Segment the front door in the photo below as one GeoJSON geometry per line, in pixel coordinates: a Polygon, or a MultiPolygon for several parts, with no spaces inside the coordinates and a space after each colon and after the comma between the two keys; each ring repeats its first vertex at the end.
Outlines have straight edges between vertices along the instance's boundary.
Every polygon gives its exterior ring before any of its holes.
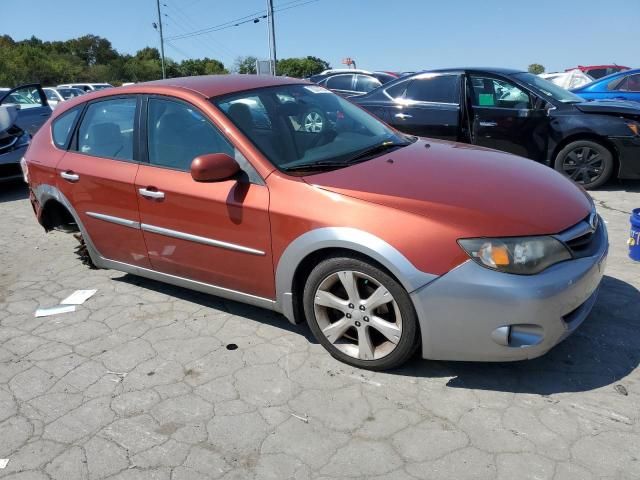
{"type": "Polygon", "coordinates": [[[29,84],[15,88],[8,92],[0,94],[1,100],[0,105],[12,104],[17,106],[19,110],[16,123],[18,126],[32,135],[34,135],[40,127],[50,116],[52,112],[51,108],[48,104],[47,98],[43,90],[39,84],[29,84]]]}
{"type": "Polygon", "coordinates": [[[147,111],[147,138],[148,164],[141,165],[136,181],[142,228],[152,266],[156,271],[266,298],[274,298],[274,287],[269,218],[268,214],[269,192],[264,184],[245,172],[237,178],[219,182],[202,183],[194,181],[190,172],[191,161],[199,155],[210,153],[226,153],[239,159],[241,155],[206,117],[192,105],[165,97],[149,97],[147,111]]]}
{"type": "Polygon", "coordinates": [[[135,126],[138,98],[132,95],[99,100],[89,103],[70,147],[57,166],[57,186],[75,208],[91,239],[101,256],[108,259],[143,267],[150,268],[142,233],[139,227],[138,199],[134,184],[138,166],[138,154],[134,146],[137,133],[135,126]]]}
{"type": "Polygon", "coordinates": [[[471,74],[469,78],[468,86],[471,105],[470,111],[472,128],[472,140],[475,144],[511,153],[542,162],[546,160],[549,118],[546,111],[541,108],[534,108],[535,98],[522,88],[505,79],[482,74],[471,74]]]}

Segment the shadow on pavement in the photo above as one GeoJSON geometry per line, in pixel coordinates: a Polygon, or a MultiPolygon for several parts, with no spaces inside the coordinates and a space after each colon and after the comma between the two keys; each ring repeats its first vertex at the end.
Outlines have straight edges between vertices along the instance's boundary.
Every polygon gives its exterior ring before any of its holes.
{"type": "Polygon", "coordinates": [[[594,310],[577,331],[563,342],[541,357],[529,361],[493,363],[455,362],[432,362],[416,359],[393,373],[403,375],[421,377],[454,377],[446,384],[453,388],[459,388],[546,395],[565,392],[583,392],[618,383],[636,368],[640,361],[640,293],[633,285],[605,275],[594,310]]]}
{"type": "Polygon", "coordinates": [[[640,180],[619,180],[610,182],[594,191],[601,191],[612,192],[621,191],[634,193],[635,192],[640,192],[640,180]]]}
{"type": "MultiPolygon", "coordinates": [[[[422,377],[452,377],[446,385],[452,388],[458,388],[547,395],[558,393],[587,391],[618,383],[638,366],[640,358],[640,291],[630,284],[609,276],[604,276],[597,303],[589,317],[573,335],[541,357],[529,361],[495,363],[487,362],[448,362],[423,360],[418,356],[404,366],[388,373],[405,376],[422,377]]],[[[205,306],[223,311],[304,336],[311,344],[317,342],[306,325],[292,325],[281,315],[271,311],[129,274],[125,274],[113,280],[135,285],[205,306]]]]}
{"type": "Polygon", "coordinates": [[[129,274],[124,273],[122,277],[113,278],[113,280],[138,286],[207,307],[223,311],[252,320],[259,323],[269,325],[290,332],[302,335],[311,343],[318,344],[306,324],[296,325],[291,324],[283,315],[269,310],[207,294],[129,274]]]}
{"type": "Polygon", "coordinates": [[[25,183],[21,181],[16,181],[12,182],[0,183],[0,203],[21,200],[28,198],[28,189],[25,183]]]}

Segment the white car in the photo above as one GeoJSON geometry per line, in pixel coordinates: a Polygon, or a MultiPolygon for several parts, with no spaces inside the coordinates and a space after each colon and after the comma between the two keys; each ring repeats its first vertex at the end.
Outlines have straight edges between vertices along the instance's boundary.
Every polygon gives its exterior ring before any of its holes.
{"type": "Polygon", "coordinates": [[[582,86],[592,82],[594,78],[578,69],[563,72],[544,73],[539,75],[539,76],[559,86],[568,90],[582,86]]]}
{"type": "Polygon", "coordinates": [[[52,109],[56,107],[59,103],[69,99],[81,95],[85,93],[84,91],[77,88],[60,88],[46,87],[42,89],[47,97],[48,102],[52,109]]]}
{"type": "Polygon", "coordinates": [[[73,83],[71,84],[66,84],[58,85],[57,88],[77,88],[82,90],[86,92],[97,90],[101,90],[107,88],[112,88],[113,85],[106,83],[73,83]]]}

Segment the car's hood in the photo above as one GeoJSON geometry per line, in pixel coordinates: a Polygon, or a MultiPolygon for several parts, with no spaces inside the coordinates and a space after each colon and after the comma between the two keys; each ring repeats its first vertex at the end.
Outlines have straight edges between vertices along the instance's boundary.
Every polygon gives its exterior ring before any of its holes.
{"type": "Polygon", "coordinates": [[[573,104],[577,109],[585,113],[609,114],[640,117],[640,103],[632,101],[616,100],[597,100],[584,102],[573,104]]]}
{"type": "Polygon", "coordinates": [[[556,171],[530,160],[497,151],[461,144],[432,140],[418,140],[413,144],[365,162],[341,169],[304,177],[305,181],[320,188],[419,215],[456,229],[463,236],[514,236],[558,233],[577,223],[590,213],[591,202],[586,193],[556,171]]]}

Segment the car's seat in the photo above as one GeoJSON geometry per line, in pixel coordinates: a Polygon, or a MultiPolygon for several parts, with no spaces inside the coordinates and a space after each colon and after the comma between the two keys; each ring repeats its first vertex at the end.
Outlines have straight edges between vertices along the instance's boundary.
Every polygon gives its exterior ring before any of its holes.
{"type": "Polygon", "coordinates": [[[219,137],[209,124],[193,115],[187,110],[181,107],[176,108],[167,108],[167,112],[163,114],[149,133],[149,156],[152,164],[160,165],[183,170],[188,170],[193,159],[201,154],[224,152],[229,148],[223,148],[219,137]]]}
{"type": "Polygon", "coordinates": [[[116,123],[110,122],[92,124],[88,131],[86,142],[86,153],[97,156],[111,158],[121,158],[130,159],[132,156],[132,142],[126,142],[120,128],[116,123]]]}

